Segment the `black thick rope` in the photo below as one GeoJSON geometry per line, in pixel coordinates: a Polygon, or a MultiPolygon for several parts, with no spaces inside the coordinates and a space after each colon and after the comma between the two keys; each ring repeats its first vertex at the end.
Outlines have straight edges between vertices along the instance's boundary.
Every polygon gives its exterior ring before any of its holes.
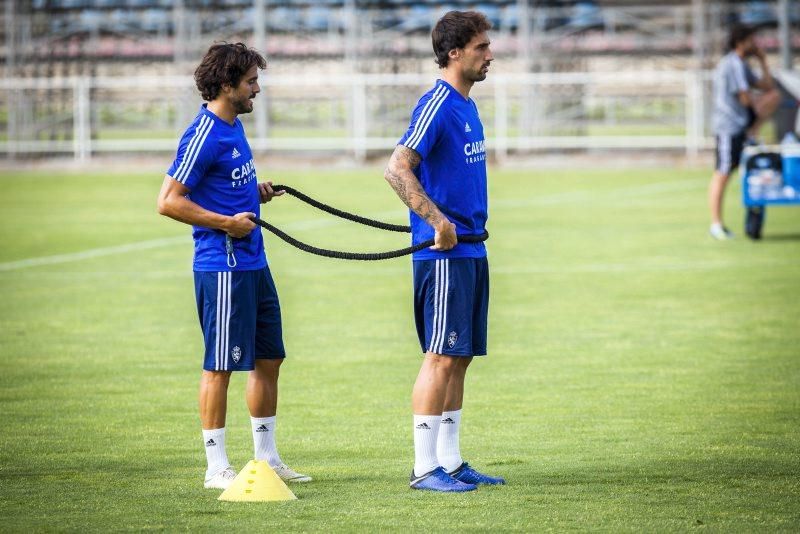
{"type": "MultiPolygon", "coordinates": [[[[305,252],[325,257],[350,260],[370,261],[390,259],[407,255],[434,245],[435,241],[431,239],[413,246],[401,249],[376,253],[361,253],[338,251],[320,248],[301,242],[269,223],[257,217],[252,217],[253,222],[266,229],[287,243],[305,252]]],[[[368,226],[391,231],[409,233],[412,229],[408,226],[391,224],[366,218],[336,209],[315,200],[290,187],[282,185],[273,185],[272,190],[277,191],[283,191],[323,211],[342,218],[368,226]]],[[[457,237],[459,243],[475,243],[485,241],[488,237],[488,231],[480,235],[461,235],[457,237]]]]}
{"type": "Polygon", "coordinates": [[[272,185],[273,191],[283,191],[316,208],[333,215],[364,225],[394,232],[408,233],[412,232],[410,226],[393,224],[383,222],[363,217],[343,211],[320,202],[308,196],[289,186],[283,185],[272,185]]]}

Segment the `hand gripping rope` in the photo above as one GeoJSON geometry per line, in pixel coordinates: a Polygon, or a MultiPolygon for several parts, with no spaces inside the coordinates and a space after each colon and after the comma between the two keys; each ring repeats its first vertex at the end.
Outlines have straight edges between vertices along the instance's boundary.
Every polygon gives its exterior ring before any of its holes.
{"type": "MultiPolygon", "coordinates": [[[[281,230],[261,219],[252,217],[253,222],[266,229],[284,241],[297,248],[309,253],[330,258],[367,261],[382,260],[401,257],[434,245],[434,238],[413,246],[401,249],[376,253],[361,253],[337,251],[319,248],[302,242],[290,236],[281,230]]],[[[283,191],[314,207],[332,215],[364,225],[388,231],[407,233],[411,232],[410,226],[391,224],[363,217],[337,209],[315,200],[291,187],[283,185],[273,185],[272,190],[277,191],[283,191]]],[[[457,235],[458,243],[473,243],[482,242],[488,239],[488,231],[480,235],[457,235]]]]}

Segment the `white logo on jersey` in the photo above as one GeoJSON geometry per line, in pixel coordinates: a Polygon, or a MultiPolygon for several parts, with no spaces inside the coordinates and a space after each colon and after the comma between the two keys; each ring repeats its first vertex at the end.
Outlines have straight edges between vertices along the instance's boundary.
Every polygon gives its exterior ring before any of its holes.
{"type": "Polygon", "coordinates": [[[239,346],[235,346],[232,350],[231,355],[232,358],[235,363],[238,363],[240,360],[242,355],[241,350],[239,346]]]}
{"type": "Polygon", "coordinates": [[[255,171],[254,162],[253,158],[251,160],[240,166],[235,168],[231,173],[231,179],[234,180],[247,179],[249,175],[255,171]]]}
{"type": "Polygon", "coordinates": [[[472,131],[472,130],[468,122],[465,122],[465,127],[464,129],[465,133],[468,133],[472,131]]]}
{"type": "Polygon", "coordinates": [[[464,144],[464,154],[467,156],[471,156],[480,154],[485,153],[485,140],[481,140],[464,144]]]}
{"type": "Polygon", "coordinates": [[[238,150],[234,147],[232,154],[232,159],[236,159],[237,158],[241,155],[238,150]]]}
{"type": "Polygon", "coordinates": [[[470,164],[481,162],[486,160],[486,153],[485,140],[481,140],[479,141],[469,142],[464,145],[465,163],[470,164]]]}

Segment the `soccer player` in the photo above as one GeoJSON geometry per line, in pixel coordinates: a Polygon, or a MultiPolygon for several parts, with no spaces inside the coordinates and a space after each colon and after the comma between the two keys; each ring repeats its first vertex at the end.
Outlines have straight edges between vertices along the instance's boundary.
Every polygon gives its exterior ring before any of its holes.
{"type": "Polygon", "coordinates": [[[492,26],[481,13],[450,11],[438,21],[432,33],[433,48],[442,77],[418,102],[413,112],[410,126],[397,145],[385,171],[385,178],[410,210],[413,244],[435,238],[435,246],[413,254],[414,296],[416,327],[424,358],[412,392],[413,426],[415,461],[410,480],[412,489],[454,492],[475,490],[478,484],[505,484],[503,479],[481,474],[464,462],[459,449],[459,432],[466,371],[473,357],[486,354],[489,283],[488,266],[484,243],[457,244],[457,234],[482,234],[487,220],[487,181],[484,133],[475,102],[468,96],[474,83],[485,79],[493,57],[487,32],[492,26]]]}
{"type": "Polygon", "coordinates": [[[204,484],[206,488],[227,489],[236,475],[228,460],[225,447],[225,428],[228,385],[232,371],[249,371],[246,399],[250,413],[256,460],[266,460],[284,481],[309,482],[310,477],[295,472],[283,463],[276,448],[275,437],[279,368],[285,357],[278,295],[267,264],[261,231],[251,218],[260,214],[260,205],[283,193],[273,191],[271,182],[258,183],[252,153],[238,115],[252,112],[254,99],[259,92],[258,70],[266,68],[266,60],[257,52],[241,43],[212,45],[195,72],[196,85],[206,103],[202,105],[198,114],[180,140],[176,158],[167,172],[158,199],[158,213],[193,226],[194,250],[193,268],[197,308],[205,343],[204,365],[200,383],[199,402],[203,439],[208,464],[204,484]]]}
{"type": "Polygon", "coordinates": [[[764,53],[755,42],[755,31],[752,27],[738,26],[732,29],[729,38],[729,52],[720,61],[714,73],[713,86],[714,101],[713,108],[713,128],[716,138],[716,164],[709,188],[709,205],[711,216],[710,236],[718,240],[733,239],[733,234],[722,223],[722,202],[724,191],[731,173],[739,164],[743,148],[747,144],[758,144],[756,138],[762,125],[776,110],[780,102],[781,96],[774,83],[764,53]],[[759,79],[745,62],[750,57],[757,58],[763,75],[759,79]]]}

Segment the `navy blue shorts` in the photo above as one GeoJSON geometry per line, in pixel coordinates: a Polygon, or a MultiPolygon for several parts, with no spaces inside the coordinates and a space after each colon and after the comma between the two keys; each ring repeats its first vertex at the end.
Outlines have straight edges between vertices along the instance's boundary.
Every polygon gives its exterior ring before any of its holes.
{"type": "Polygon", "coordinates": [[[746,138],[746,131],[741,132],[733,135],[727,134],[717,134],[716,139],[717,146],[716,151],[715,171],[716,170],[723,174],[728,175],[739,166],[744,145],[746,138]]]}
{"type": "Polygon", "coordinates": [[[269,268],[259,270],[226,272],[194,272],[194,279],[198,314],[205,341],[205,353],[203,369],[210,371],[248,371],[254,369],[256,359],[278,359],[286,357],[282,337],[282,326],[278,296],[269,268]]]}
{"type": "Polygon", "coordinates": [[[489,290],[488,260],[484,258],[464,258],[414,261],[414,296],[416,327],[422,351],[453,356],[477,356],[486,355],[489,290]]]}

